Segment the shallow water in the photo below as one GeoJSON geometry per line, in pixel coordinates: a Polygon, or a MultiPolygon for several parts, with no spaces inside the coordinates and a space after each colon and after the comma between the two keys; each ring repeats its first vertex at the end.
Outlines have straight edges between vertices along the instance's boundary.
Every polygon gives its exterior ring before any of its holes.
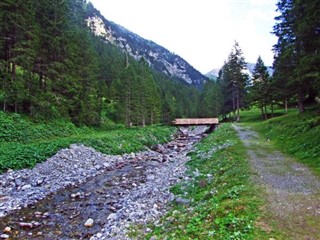
{"type": "Polygon", "coordinates": [[[132,162],[120,169],[109,171],[94,178],[78,187],[62,189],[55,194],[47,197],[33,206],[16,211],[1,219],[0,228],[11,227],[10,239],[87,239],[95,233],[99,231],[106,222],[109,214],[115,212],[122,207],[118,202],[124,196],[129,193],[132,188],[145,181],[146,177],[144,173],[147,167],[153,166],[145,162],[132,162]],[[94,219],[94,223],[92,227],[85,227],[84,224],[88,218],[94,219]],[[34,227],[20,227],[21,223],[31,223],[36,222],[34,227]]]}

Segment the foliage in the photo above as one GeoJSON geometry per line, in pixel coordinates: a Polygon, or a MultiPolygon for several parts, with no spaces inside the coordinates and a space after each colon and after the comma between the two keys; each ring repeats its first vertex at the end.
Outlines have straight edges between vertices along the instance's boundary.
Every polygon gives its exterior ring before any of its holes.
{"type": "Polygon", "coordinates": [[[189,180],[183,181],[172,188],[172,192],[176,195],[189,200],[190,204],[184,205],[174,203],[171,210],[162,220],[159,226],[155,226],[151,225],[152,231],[147,237],[156,236],[160,239],[254,239],[254,222],[258,214],[257,208],[259,201],[254,195],[254,189],[249,180],[249,167],[246,157],[246,153],[241,143],[236,134],[231,128],[229,124],[224,124],[217,129],[214,133],[198,144],[195,151],[190,154],[191,159],[188,163],[188,170],[189,180]]]}
{"type": "Polygon", "coordinates": [[[320,21],[319,16],[320,2],[316,0],[305,1],[279,0],[277,4],[279,15],[274,19],[277,21],[274,27],[274,33],[278,38],[278,43],[274,46],[275,54],[274,68],[275,70],[275,79],[278,93],[280,98],[284,98],[285,103],[289,97],[295,97],[298,101],[300,113],[304,111],[304,102],[306,97],[313,98],[319,94],[319,73],[320,57],[319,53],[320,43],[320,33],[319,29],[320,21]]]}
{"type": "Polygon", "coordinates": [[[218,81],[221,87],[223,95],[223,110],[222,114],[226,115],[233,112],[233,117],[235,121],[240,121],[240,108],[246,107],[247,103],[246,95],[247,97],[248,78],[247,74],[244,74],[243,71],[246,67],[246,63],[241,49],[238,43],[236,42],[230,54],[229,55],[228,60],[223,66],[219,73],[218,81]]]}
{"type": "Polygon", "coordinates": [[[121,129],[111,130],[107,131],[99,129],[95,129],[84,127],[78,128],[73,124],[69,122],[58,121],[34,123],[17,114],[5,114],[0,111],[0,173],[9,169],[33,168],[35,164],[43,161],[54,154],[59,150],[67,147],[71,144],[76,143],[82,144],[93,147],[97,150],[106,154],[120,154],[134,152],[142,150],[146,147],[160,142],[164,142],[169,140],[172,133],[173,129],[168,127],[156,126],[143,128],[121,129]]]}
{"type": "MultiPolygon", "coordinates": [[[[160,122],[169,123],[176,117],[195,117],[201,114],[199,105],[204,101],[206,106],[215,108],[207,111],[204,115],[219,115],[219,105],[215,105],[217,96],[216,90],[213,96],[207,92],[204,100],[200,100],[202,94],[199,89],[150,69],[147,62],[143,59],[134,59],[117,47],[96,36],[87,25],[87,17],[100,16],[99,12],[94,8],[92,4],[82,0],[57,0],[21,1],[5,0],[0,3],[1,36],[0,41],[0,104],[3,111],[24,114],[39,120],[58,120],[71,121],[77,125],[98,126],[111,121],[129,126],[142,126],[156,124],[160,122]]],[[[196,70],[192,69],[193,74],[199,74],[196,70]]],[[[158,67],[155,63],[155,68],[162,72],[158,67]]]]}
{"type": "Polygon", "coordinates": [[[254,66],[253,73],[252,86],[250,90],[251,100],[252,101],[257,104],[257,106],[261,109],[262,117],[262,118],[267,119],[268,117],[267,110],[267,106],[269,105],[273,106],[273,99],[271,83],[271,78],[263,61],[259,55],[256,65],[254,66]]]}
{"type": "Polygon", "coordinates": [[[200,111],[200,117],[217,117],[220,115],[222,108],[222,94],[220,85],[215,82],[210,81],[206,83],[202,92],[201,98],[200,111]]]}

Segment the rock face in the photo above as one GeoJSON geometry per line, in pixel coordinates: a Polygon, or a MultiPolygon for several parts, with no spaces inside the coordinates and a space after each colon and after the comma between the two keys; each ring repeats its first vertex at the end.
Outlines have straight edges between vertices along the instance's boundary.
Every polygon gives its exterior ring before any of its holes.
{"type": "Polygon", "coordinates": [[[87,24],[96,35],[101,37],[108,44],[112,44],[117,46],[137,60],[143,58],[146,60],[150,67],[159,72],[164,73],[171,77],[179,79],[196,86],[200,86],[204,84],[204,82],[208,80],[206,76],[203,75],[182,58],[176,54],[172,53],[163,47],[149,40],[147,40],[121,26],[106,19],[100,14],[100,12],[93,8],[89,10],[89,15],[86,20],[87,24]]]}

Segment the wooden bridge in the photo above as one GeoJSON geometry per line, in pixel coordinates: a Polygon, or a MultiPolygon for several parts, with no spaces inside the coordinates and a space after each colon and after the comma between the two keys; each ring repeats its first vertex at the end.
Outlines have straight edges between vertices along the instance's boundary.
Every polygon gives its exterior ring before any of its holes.
{"type": "Polygon", "coordinates": [[[178,127],[179,129],[179,126],[193,126],[202,125],[206,125],[210,126],[207,132],[212,132],[215,128],[215,126],[219,124],[219,122],[218,118],[177,118],[171,123],[174,125],[178,127]]]}

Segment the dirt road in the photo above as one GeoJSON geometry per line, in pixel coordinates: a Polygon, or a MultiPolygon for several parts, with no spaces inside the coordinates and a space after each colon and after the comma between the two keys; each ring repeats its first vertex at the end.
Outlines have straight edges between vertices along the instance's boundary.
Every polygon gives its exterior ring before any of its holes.
{"type": "Polygon", "coordinates": [[[320,179],[316,176],[306,167],[298,163],[293,159],[285,155],[275,148],[269,140],[263,138],[251,129],[240,125],[232,125],[247,149],[248,156],[252,167],[253,175],[253,180],[262,190],[262,196],[265,200],[265,205],[263,210],[264,216],[258,221],[258,225],[265,231],[272,235],[274,231],[274,239],[290,239],[309,240],[320,239],[320,179]]]}

